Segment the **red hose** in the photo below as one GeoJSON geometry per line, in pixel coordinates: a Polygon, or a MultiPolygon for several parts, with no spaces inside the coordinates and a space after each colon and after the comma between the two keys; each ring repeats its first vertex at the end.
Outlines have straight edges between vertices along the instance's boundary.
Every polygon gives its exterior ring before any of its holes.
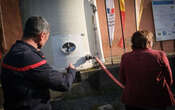
{"type": "Polygon", "coordinates": [[[169,95],[172,105],[175,105],[175,100],[174,95],[170,87],[165,79],[164,78],[164,82],[169,94],[169,95]]]}
{"type": "MultiPolygon", "coordinates": [[[[123,89],[126,87],[114,77],[110,72],[99,59],[98,57],[95,57],[95,60],[99,63],[101,67],[112,80],[119,86],[123,89]]],[[[174,95],[171,90],[166,80],[164,78],[164,83],[168,91],[170,98],[170,99],[172,103],[172,105],[175,105],[175,100],[174,95]]]]}
{"type": "Polygon", "coordinates": [[[99,57],[95,57],[95,60],[99,63],[101,67],[112,80],[119,86],[123,89],[124,88],[126,87],[114,77],[110,72],[98,58],[99,57]]]}

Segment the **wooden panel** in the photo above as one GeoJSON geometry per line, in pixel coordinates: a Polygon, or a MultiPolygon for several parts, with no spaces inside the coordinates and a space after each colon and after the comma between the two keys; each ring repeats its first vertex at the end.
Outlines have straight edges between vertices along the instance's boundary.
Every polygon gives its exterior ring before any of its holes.
{"type": "MultiPolygon", "coordinates": [[[[130,39],[132,35],[136,30],[135,13],[135,7],[134,0],[125,0],[126,9],[125,12],[126,16],[124,36],[125,37],[126,51],[131,51],[131,46],[130,39]]],[[[109,42],[108,38],[107,25],[105,9],[105,0],[97,0],[97,5],[98,13],[99,17],[100,27],[102,38],[103,49],[105,58],[106,58],[110,57],[110,53],[109,42]]],[[[142,16],[140,24],[140,29],[143,30],[148,30],[154,33],[155,32],[154,27],[153,16],[152,9],[152,5],[151,1],[153,0],[144,0],[144,7],[142,16]]],[[[113,54],[111,55],[114,56],[118,56],[120,57],[123,53],[123,49],[119,48],[117,45],[121,36],[122,31],[121,28],[121,24],[119,12],[118,0],[113,0],[115,1],[115,5],[116,19],[115,26],[116,26],[114,38],[112,49],[113,54]]],[[[154,42],[153,48],[156,49],[163,50],[168,53],[173,53],[175,49],[175,41],[171,40],[167,41],[157,42],[154,42]]]]}
{"type": "MultiPolygon", "coordinates": [[[[4,39],[4,33],[3,33],[4,31],[3,31],[3,25],[2,25],[2,8],[1,5],[0,5],[0,57],[2,57],[2,54],[4,52],[4,49],[6,48],[6,44],[3,45],[3,43],[6,43],[6,42],[3,42],[4,40],[3,39],[4,39]]],[[[1,2],[2,0],[0,0],[0,4],[1,4],[1,2]]],[[[1,59],[1,58],[0,58],[1,59]]]]}
{"type": "Polygon", "coordinates": [[[22,26],[20,14],[19,7],[19,1],[17,0],[1,0],[1,4],[0,4],[2,8],[2,23],[4,28],[3,31],[4,29],[4,34],[3,36],[5,37],[5,41],[3,41],[7,44],[6,49],[9,49],[16,40],[21,38],[22,34],[22,26]]]}
{"type": "MultiPolygon", "coordinates": [[[[3,31],[2,31],[2,24],[1,24],[1,19],[0,19],[0,58],[3,51],[3,46],[2,43],[3,43],[3,31]]],[[[1,14],[1,12],[0,13],[1,14]]],[[[1,58],[0,59],[1,59],[1,58]]]]}
{"type": "MultiPolygon", "coordinates": [[[[100,27],[102,38],[103,49],[105,58],[110,57],[109,39],[108,38],[107,25],[105,9],[105,1],[103,0],[97,0],[97,5],[98,13],[99,17],[100,27]]],[[[134,4],[134,0],[125,0],[126,5],[126,9],[125,14],[126,14],[125,25],[125,29],[124,34],[127,51],[129,51],[131,49],[130,46],[130,37],[135,30],[136,30],[135,21],[134,4]]],[[[119,9],[118,0],[114,0],[115,4],[115,11],[116,15],[115,27],[116,25],[115,30],[114,37],[112,49],[112,56],[121,56],[123,53],[124,52],[123,49],[118,47],[117,45],[119,41],[122,36],[121,23],[120,17],[120,13],[119,9]]]]}

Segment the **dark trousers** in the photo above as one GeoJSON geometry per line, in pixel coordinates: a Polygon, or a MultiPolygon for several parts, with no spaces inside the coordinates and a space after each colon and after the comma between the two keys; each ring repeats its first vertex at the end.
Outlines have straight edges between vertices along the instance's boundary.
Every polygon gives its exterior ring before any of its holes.
{"type": "Polygon", "coordinates": [[[166,106],[165,108],[154,108],[156,109],[151,108],[149,109],[136,107],[135,106],[125,105],[125,110],[166,110],[166,106]]]}

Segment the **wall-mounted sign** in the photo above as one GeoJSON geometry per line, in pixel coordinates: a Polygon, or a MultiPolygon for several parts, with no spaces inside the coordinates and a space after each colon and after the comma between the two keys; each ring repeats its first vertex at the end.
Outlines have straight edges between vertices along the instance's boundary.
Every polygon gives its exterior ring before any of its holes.
{"type": "Polygon", "coordinates": [[[175,5],[173,0],[153,0],[152,3],[153,12],[154,22],[155,29],[156,35],[156,41],[171,40],[175,39],[175,5]]]}

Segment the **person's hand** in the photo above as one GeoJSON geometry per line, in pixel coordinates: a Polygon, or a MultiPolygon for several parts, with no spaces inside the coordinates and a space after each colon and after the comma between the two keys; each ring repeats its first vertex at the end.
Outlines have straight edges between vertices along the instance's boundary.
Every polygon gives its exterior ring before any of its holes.
{"type": "Polygon", "coordinates": [[[75,67],[71,62],[68,67],[68,68],[75,69],[75,67]]]}

